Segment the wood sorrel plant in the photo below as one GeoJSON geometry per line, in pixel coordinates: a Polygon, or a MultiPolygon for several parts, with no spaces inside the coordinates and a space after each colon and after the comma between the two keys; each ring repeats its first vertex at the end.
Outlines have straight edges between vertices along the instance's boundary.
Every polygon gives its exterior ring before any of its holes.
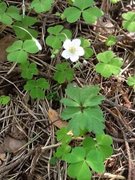
{"type": "MultiPolygon", "coordinates": [[[[90,46],[90,41],[81,36],[74,38],[70,30],[59,24],[60,25],[53,25],[47,29],[47,34],[44,41],[50,49],[50,59],[59,55],[61,63],[56,63],[55,71],[52,78],[61,85],[67,85],[65,92],[65,98],[62,98],[60,102],[65,107],[61,114],[62,119],[68,122],[68,126],[57,131],[57,140],[62,143],[57,149],[54,158],[68,162],[68,174],[69,176],[78,180],[89,180],[92,176],[92,171],[99,173],[103,173],[105,171],[104,162],[112,153],[112,138],[104,133],[105,123],[104,125],[105,120],[100,106],[105,98],[101,95],[99,95],[100,88],[96,85],[79,87],[67,83],[73,80],[75,73],[75,69],[72,68],[73,62],[79,61],[80,58],[85,59],[89,59],[94,54],[92,49],[90,46]],[[73,142],[79,137],[82,140],[75,146],[73,142]],[[63,58],[72,60],[72,62],[63,62],[63,58]]],[[[12,6],[8,7],[6,3],[1,1],[0,4],[0,22],[11,27],[15,32],[16,36],[16,40],[12,45],[7,48],[7,61],[16,63],[19,67],[21,72],[21,76],[26,82],[23,89],[28,92],[33,99],[45,99],[45,90],[49,89],[49,83],[44,77],[38,77],[39,70],[36,62],[32,62],[29,60],[30,55],[35,54],[42,50],[43,48],[37,39],[39,33],[32,28],[34,24],[38,23],[37,18],[31,17],[20,13],[18,8],[12,6]]],[[[103,14],[102,10],[98,8],[93,0],[75,0],[70,2],[63,12],[61,17],[67,20],[68,23],[73,23],[79,20],[85,21],[85,24],[94,24],[103,14]]],[[[107,50],[96,55],[98,62],[93,69],[98,73],[105,78],[108,78],[115,75],[119,75],[123,64],[122,59],[116,56],[112,50],[107,50]]],[[[29,7],[35,13],[45,13],[51,10],[53,6],[54,0],[33,0],[29,7]]],[[[123,27],[130,32],[134,32],[135,16],[134,12],[123,13],[123,27]]],[[[111,36],[106,41],[106,46],[113,46],[116,42],[116,38],[111,36]]],[[[129,77],[127,82],[129,86],[135,87],[135,76],[129,77]]],[[[10,99],[5,96],[0,96],[0,104],[6,105],[10,99]]],[[[112,3],[116,3],[119,0],[111,0],[112,3]]]]}

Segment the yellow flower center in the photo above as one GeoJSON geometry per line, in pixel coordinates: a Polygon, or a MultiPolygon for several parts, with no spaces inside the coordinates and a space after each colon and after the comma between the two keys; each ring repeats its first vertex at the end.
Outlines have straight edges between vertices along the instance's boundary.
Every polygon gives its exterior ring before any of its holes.
{"type": "Polygon", "coordinates": [[[76,52],[76,48],[74,47],[70,47],[69,50],[70,53],[74,54],[76,52]]]}

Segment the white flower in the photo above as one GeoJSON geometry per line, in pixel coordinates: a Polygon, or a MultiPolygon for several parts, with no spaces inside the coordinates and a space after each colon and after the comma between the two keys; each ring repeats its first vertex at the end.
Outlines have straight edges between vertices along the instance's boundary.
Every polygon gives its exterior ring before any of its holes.
{"type": "Polygon", "coordinates": [[[80,46],[81,42],[81,40],[79,39],[74,39],[71,41],[70,39],[66,39],[63,45],[64,49],[65,49],[62,53],[61,55],[66,59],[70,59],[72,62],[76,62],[79,58],[79,56],[83,56],[85,52],[84,53],[84,49],[80,46]]]}
{"type": "Polygon", "coordinates": [[[35,43],[38,49],[41,50],[42,50],[42,47],[38,40],[33,37],[32,38],[32,39],[35,43]]]}

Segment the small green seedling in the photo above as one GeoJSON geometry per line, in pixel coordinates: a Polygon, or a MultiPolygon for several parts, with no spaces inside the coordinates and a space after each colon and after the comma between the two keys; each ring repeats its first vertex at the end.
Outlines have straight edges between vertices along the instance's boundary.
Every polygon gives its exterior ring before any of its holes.
{"type": "Polygon", "coordinates": [[[133,88],[135,92],[135,75],[133,76],[128,77],[127,82],[128,85],[133,87],[133,88]]]}
{"type": "Polygon", "coordinates": [[[19,9],[17,7],[13,6],[7,7],[7,4],[4,2],[0,2],[0,22],[1,22],[6,25],[11,25],[12,24],[14,20],[21,20],[21,15],[19,13],[19,9]]]}
{"type": "Polygon", "coordinates": [[[128,30],[130,32],[135,32],[135,12],[134,11],[130,11],[126,13],[121,14],[123,15],[122,16],[124,20],[122,24],[124,29],[128,30]]]}
{"type": "Polygon", "coordinates": [[[55,50],[60,50],[62,46],[62,42],[65,41],[66,37],[67,38],[71,39],[72,35],[71,31],[67,29],[63,29],[65,28],[61,25],[57,25],[53,27],[49,27],[47,30],[50,35],[46,38],[46,44],[51,47],[55,50]]]}
{"type": "Polygon", "coordinates": [[[36,99],[44,99],[45,97],[45,89],[46,91],[49,87],[49,83],[43,78],[39,78],[41,79],[33,80],[28,80],[26,83],[24,87],[24,89],[30,93],[31,98],[36,99]]]}
{"type": "Polygon", "coordinates": [[[86,86],[82,88],[78,87],[74,87],[73,85],[68,85],[66,92],[67,98],[63,98],[61,101],[66,107],[62,113],[61,116],[64,120],[69,120],[68,128],[72,131],[75,136],[79,136],[82,132],[86,130],[89,132],[99,133],[103,133],[104,125],[104,121],[103,114],[99,106],[104,98],[103,96],[99,95],[98,96],[99,91],[99,87],[97,86],[86,86]]]}
{"type": "Polygon", "coordinates": [[[35,10],[35,12],[40,13],[44,12],[44,13],[50,10],[54,1],[55,0],[33,0],[31,4],[30,8],[35,10]]]}
{"type": "Polygon", "coordinates": [[[28,80],[33,78],[33,76],[38,74],[38,72],[37,65],[34,63],[29,63],[27,60],[26,63],[24,63],[20,65],[21,71],[21,75],[24,79],[28,79],[28,80]]]}
{"type": "Polygon", "coordinates": [[[83,48],[85,52],[84,57],[85,59],[89,59],[93,54],[93,51],[91,47],[89,46],[91,45],[89,40],[84,38],[80,38],[81,40],[81,45],[83,48]]]}
{"type": "Polygon", "coordinates": [[[56,66],[56,72],[54,74],[54,80],[55,80],[60,84],[65,83],[63,82],[69,81],[69,82],[73,80],[74,75],[74,71],[69,65],[69,63],[65,62],[64,63],[58,64],[56,66]]]}
{"type": "Polygon", "coordinates": [[[110,51],[106,51],[102,53],[99,53],[97,56],[97,58],[99,62],[95,67],[96,72],[100,73],[103,77],[107,78],[111,76],[112,75],[118,75],[120,73],[121,69],[121,67],[123,64],[122,58],[117,57],[114,53],[115,52],[110,51]]]}
{"type": "Polygon", "coordinates": [[[110,35],[107,39],[105,43],[107,46],[112,46],[116,44],[117,40],[116,36],[110,35]]]}
{"type": "Polygon", "coordinates": [[[37,19],[38,18],[27,16],[23,16],[25,17],[22,17],[20,21],[18,21],[13,24],[13,28],[17,37],[20,39],[24,40],[31,39],[31,35],[35,38],[37,38],[38,34],[38,32],[34,29],[31,28],[34,24],[38,22],[37,19]]]}
{"type": "Polygon", "coordinates": [[[7,105],[10,101],[10,97],[8,96],[3,95],[1,96],[0,97],[0,105],[7,105]]]}
{"type": "Polygon", "coordinates": [[[96,22],[98,18],[100,18],[103,14],[103,13],[99,8],[95,6],[95,4],[93,0],[83,0],[83,2],[79,0],[74,0],[73,2],[73,6],[71,7],[69,7],[65,9],[63,14],[65,18],[66,18],[69,23],[73,23],[80,19],[81,17],[82,16],[85,22],[89,24],[92,24],[96,22]]]}

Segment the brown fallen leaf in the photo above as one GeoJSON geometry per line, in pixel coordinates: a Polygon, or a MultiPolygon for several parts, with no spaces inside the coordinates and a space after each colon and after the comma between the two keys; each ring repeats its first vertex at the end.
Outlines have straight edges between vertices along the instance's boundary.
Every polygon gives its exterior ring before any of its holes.
{"type": "Polygon", "coordinates": [[[6,36],[1,39],[0,40],[0,62],[2,62],[6,61],[7,57],[6,59],[7,55],[6,50],[15,40],[15,38],[14,38],[10,35],[8,35],[6,36]]]}
{"type": "Polygon", "coordinates": [[[6,151],[12,153],[16,153],[19,149],[20,151],[20,148],[24,146],[26,143],[26,141],[24,140],[18,140],[9,136],[6,136],[4,140],[3,147],[5,152],[6,151]]]}
{"type": "Polygon", "coordinates": [[[56,111],[51,108],[49,108],[48,112],[48,116],[51,123],[55,126],[59,128],[65,127],[69,124],[67,122],[61,119],[57,111],[56,111]]]}

